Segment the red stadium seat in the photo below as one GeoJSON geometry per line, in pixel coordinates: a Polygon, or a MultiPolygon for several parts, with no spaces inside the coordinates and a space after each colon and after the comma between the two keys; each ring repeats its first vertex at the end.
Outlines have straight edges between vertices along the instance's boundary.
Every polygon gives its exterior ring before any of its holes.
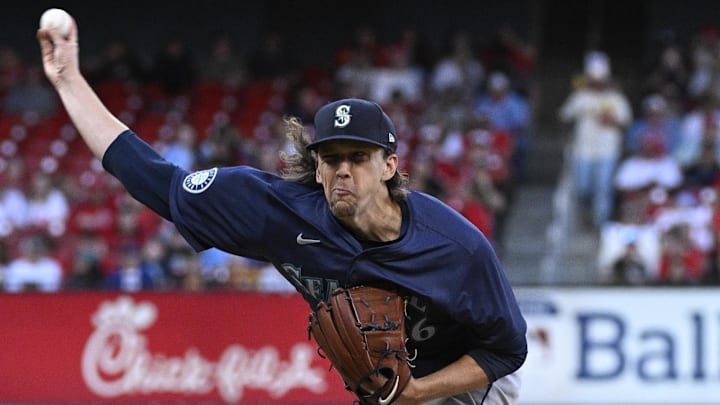
{"type": "Polygon", "coordinates": [[[162,126],[166,124],[166,117],[165,113],[154,112],[154,113],[147,114],[139,118],[133,128],[138,135],[138,136],[148,142],[155,142],[159,137],[159,133],[162,126]]]}
{"type": "Polygon", "coordinates": [[[223,98],[227,93],[225,86],[222,83],[214,81],[204,81],[195,86],[192,93],[193,93],[192,101],[195,108],[217,110],[221,108],[223,98]]]}

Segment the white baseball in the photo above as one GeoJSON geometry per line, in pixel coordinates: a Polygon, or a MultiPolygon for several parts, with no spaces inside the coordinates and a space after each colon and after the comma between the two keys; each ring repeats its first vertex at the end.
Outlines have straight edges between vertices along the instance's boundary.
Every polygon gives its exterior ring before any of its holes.
{"type": "Polygon", "coordinates": [[[72,18],[66,11],[58,8],[50,8],[41,15],[40,22],[40,29],[47,29],[54,27],[63,37],[67,37],[70,32],[72,24],[72,18]]]}

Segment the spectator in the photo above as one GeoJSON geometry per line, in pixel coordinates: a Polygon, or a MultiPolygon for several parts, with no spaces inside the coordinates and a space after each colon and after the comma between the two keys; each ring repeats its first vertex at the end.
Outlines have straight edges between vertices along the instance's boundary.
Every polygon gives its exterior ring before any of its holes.
{"type": "Polygon", "coordinates": [[[636,285],[656,280],[658,265],[660,260],[661,242],[661,232],[651,224],[623,223],[624,222],[609,221],[600,231],[600,242],[598,248],[597,262],[599,273],[599,281],[603,283],[627,285],[636,285]]]}
{"type": "Polygon", "coordinates": [[[208,136],[201,143],[199,147],[199,154],[197,163],[199,167],[211,167],[235,164],[242,161],[243,155],[243,149],[247,146],[243,141],[242,136],[239,130],[229,119],[226,115],[220,115],[216,121],[211,127],[208,136]]]}
{"type": "Polygon", "coordinates": [[[421,191],[432,195],[440,199],[445,200],[447,196],[446,185],[440,177],[435,169],[435,159],[430,156],[426,157],[418,158],[413,161],[411,181],[413,186],[414,187],[421,191]]]}
{"type": "Polygon", "coordinates": [[[181,95],[193,87],[198,79],[198,73],[195,60],[193,56],[187,48],[185,42],[178,38],[173,38],[167,42],[161,51],[156,57],[153,64],[153,77],[160,85],[165,94],[171,97],[181,95]]]}
{"type": "Polygon", "coordinates": [[[720,45],[718,38],[718,30],[714,27],[708,27],[703,29],[694,36],[691,48],[691,59],[692,63],[690,75],[687,86],[689,95],[693,98],[698,98],[709,96],[717,98],[720,94],[720,81],[718,80],[717,69],[718,59],[717,50],[720,45]]]}
{"type": "Polygon", "coordinates": [[[571,150],[575,192],[584,214],[585,224],[598,227],[610,219],[614,209],[613,198],[613,175],[622,151],[622,135],[632,116],[630,104],[622,91],[611,84],[610,59],[602,52],[590,52],[585,59],[586,84],[575,89],[561,106],[559,117],[561,121],[574,124],[573,137],[571,150]]]}
{"type": "Polygon", "coordinates": [[[493,217],[491,209],[475,198],[472,191],[460,183],[456,183],[449,187],[449,191],[444,201],[451,207],[464,217],[485,235],[490,242],[493,242],[493,217]]]}
{"type": "Polygon", "coordinates": [[[28,195],[28,219],[26,225],[33,228],[47,232],[54,237],[62,236],[65,232],[66,228],[66,224],[70,211],[69,203],[65,194],[53,184],[53,178],[47,173],[40,171],[35,174],[32,179],[31,189],[28,195]]]}
{"type": "Polygon", "coordinates": [[[680,232],[669,236],[674,241],[682,240],[679,236],[686,235],[693,248],[698,250],[708,255],[715,247],[715,232],[713,228],[713,202],[704,189],[698,193],[685,190],[681,190],[675,194],[669,203],[658,209],[655,215],[653,225],[664,234],[670,232],[680,232]],[[681,226],[683,229],[673,229],[681,226]]]}
{"type": "Polygon", "coordinates": [[[199,257],[202,277],[209,285],[220,286],[232,283],[233,276],[231,273],[231,262],[235,256],[216,248],[211,248],[198,253],[199,257]]]}
{"type": "Polygon", "coordinates": [[[105,175],[88,171],[81,174],[77,180],[80,187],[74,194],[74,200],[71,207],[67,222],[67,228],[68,232],[74,235],[79,235],[85,233],[89,233],[96,234],[104,238],[109,238],[115,227],[115,213],[111,204],[108,183],[111,179],[105,175]]]}
{"type": "Polygon", "coordinates": [[[685,114],[681,121],[680,140],[675,150],[673,156],[683,168],[691,165],[699,158],[702,148],[712,146],[715,151],[715,158],[720,159],[720,118],[720,112],[716,98],[709,95],[700,99],[698,106],[685,114]]]}
{"type": "Polygon", "coordinates": [[[285,293],[292,293],[296,290],[289,281],[280,275],[280,274],[272,265],[268,264],[263,265],[260,262],[260,265],[257,283],[257,290],[262,292],[285,293]]]}
{"type": "Polygon", "coordinates": [[[325,100],[316,88],[302,84],[293,90],[291,96],[285,109],[288,114],[298,117],[304,122],[308,123],[313,121],[314,113],[324,104],[325,100]]]}
{"type": "Polygon", "coordinates": [[[469,124],[476,118],[473,112],[473,107],[469,100],[463,98],[463,91],[457,88],[448,88],[442,93],[433,98],[420,115],[418,120],[422,126],[429,125],[437,125],[442,129],[439,143],[446,143],[446,134],[461,132],[465,130],[469,124]]]}
{"type": "Polygon", "coordinates": [[[168,253],[168,248],[161,237],[157,235],[153,235],[142,246],[142,253],[143,266],[147,269],[149,274],[153,275],[155,289],[167,289],[173,286],[168,277],[169,271],[166,260],[168,253]]]}
{"type": "Polygon", "coordinates": [[[391,51],[396,48],[402,48],[407,53],[407,57],[410,64],[417,67],[424,73],[431,71],[435,60],[433,52],[430,48],[432,44],[432,40],[424,35],[428,33],[423,33],[414,26],[407,26],[399,34],[399,38],[391,43],[389,47],[391,51]]]}
{"type": "Polygon", "coordinates": [[[146,265],[142,260],[141,247],[134,243],[128,243],[119,247],[117,264],[111,271],[106,278],[104,284],[107,289],[128,292],[136,292],[142,290],[154,289],[161,275],[154,272],[154,268],[146,265]]]}
{"type": "Polygon", "coordinates": [[[646,218],[650,201],[650,193],[655,191],[658,187],[668,191],[677,189],[682,185],[683,177],[681,169],[675,160],[665,152],[662,139],[652,136],[648,136],[641,140],[640,148],[637,153],[629,156],[620,163],[615,178],[615,187],[617,191],[619,203],[618,216],[620,222],[642,223],[646,218]]]}
{"type": "Polygon", "coordinates": [[[644,98],[642,104],[642,109],[643,115],[634,121],[627,132],[625,143],[625,152],[633,154],[637,152],[644,138],[650,137],[654,137],[662,142],[662,146],[670,155],[674,154],[678,147],[681,139],[680,124],[680,120],[672,114],[667,102],[664,97],[658,94],[651,94],[644,98]]]}
{"type": "Polygon", "coordinates": [[[459,93],[462,100],[466,101],[479,90],[479,87],[485,76],[485,69],[482,63],[476,56],[468,33],[464,32],[458,32],[452,37],[451,53],[439,61],[434,67],[430,80],[430,85],[433,91],[437,94],[441,94],[447,92],[455,92],[459,93]]]}
{"type": "Polygon", "coordinates": [[[683,48],[672,38],[675,35],[667,34],[667,38],[658,45],[660,51],[656,59],[650,67],[645,84],[648,93],[661,95],[667,102],[670,114],[676,115],[682,112],[686,105],[687,101],[687,85],[689,76],[686,58],[683,48]]]}
{"type": "Polygon", "coordinates": [[[188,291],[200,291],[205,289],[208,287],[217,287],[217,284],[208,284],[203,277],[200,261],[196,254],[191,254],[186,257],[183,264],[184,265],[183,276],[181,282],[181,289],[188,291]]]}
{"type": "Polygon", "coordinates": [[[106,258],[109,253],[109,248],[104,239],[94,232],[81,232],[74,238],[69,267],[69,273],[64,284],[64,289],[75,290],[84,290],[102,288],[105,272],[104,266],[108,264],[106,258]]]}
{"type": "MultiPolygon", "coordinates": [[[[511,187],[508,183],[507,177],[497,174],[503,171],[507,173],[507,165],[497,150],[493,150],[493,135],[490,131],[476,130],[469,132],[470,137],[466,157],[468,166],[464,170],[463,177],[473,201],[480,205],[489,216],[489,225],[487,230],[481,228],[491,240],[499,251],[503,251],[505,225],[509,206],[512,195],[511,187]]],[[[472,208],[474,204],[465,204],[465,209],[471,209],[476,215],[481,213],[479,207],[472,208]]]]}
{"type": "Polygon", "coordinates": [[[382,105],[389,103],[397,93],[400,93],[401,97],[411,103],[418,103],[423,95],[423,74],[419,67],[412,64],[410,50],[401,46],[393,46],[388,51],[388,65],[373,69],[370,80],[369,98],[382,105]]]}
{"type": "Polygon", "coordinates": [[[672,227],[663,234],[662,239],[662,250],[658,281],[662,284],[678,285],[699,284],[704,276],[708,262],[708,258],[698,247],[694,246],[689,236],[690,228],[688,224],[679,223],[672,227]]]}
{"type": "Polygon", "coordinates": [[[41,68],[37,66],[31,66],[26,70],[24,75],[21,80],[16,82],[9,88],[4,101],[4,110],[6,113],[19,114],[33,114],[40,120],[52,116],[58,109],[58,102],[57,97],[49,86],[43,76],[41,68]]]}
{"type": "Polygon", "coordinates": [[[0,238],[5,237],[24,227],[27,221],[27,217],[28,203],[26,195],[22,187],[22,182],[25,175],[25,165],[23,159],[18,156],[9,160],[6,167],[3,180],[0,184],[0,238]]]}
{"type": "Polygon", "coordinates": [[[341,96],[346,97],[367,97],[371,88],[372,74],[374,67],[383,65],[381,54],[377,45],[374,31],[366,26],[355,31],[353,38],[354,42],[339,51],[336,56],[336,65],[335,78],[338,89],[337,93],[341,96]]]}
{"type": "Polygon", "coordinates": [[[366,26],[361,26],[353,30],[352,37],[347,45],[340,48],[335,55],[335,59],[336,69],[339,70],[344,66],[359,57],[363,60],[370,66],[384,66],[386,62],[383,48],[378,43],[376,33],[373,28],[366,26]]]}
{"type": "Polygon", "coordinates": [[[505,131],[511,135],[513,144],[512,171],[514,180],[523,181],[526,176],[527,155],[530,144],[531,116],[529,104],[524,97],[512,91],[510,80],[503,72],[495,71],[489,75],[487,82],[487,91],[479,96],[475,108],[476,114],[488,120],[490,126],[494,129],[505,131]]]}
{"type": "Polygon", "coordinates": [[[144,83],[147,75],[146,70],[140,58],[133,50],[126,41],[118,39],[108,43],[93,66],[89,67],[92,77],[98,81],[110,81],[138,83],[144,83]]]}
{"type": "Polygon", "coordinates": [[[148,239],[155,235],[160,223],[152,211],[142,205],[125,191],[116,196],[115,211],[114,228],[107,241],[109,246],[127,246],[135,244],[144,245],[148,239]]]}
{"type": "Polygon", "coordinates": [[[165,245],[165,253],[162,265],[166,272],[165,276],[172,287],[180,288],[196,286],[194,278],[197,276],[203,279],[201,260],[197,258],[198,275],[194,274],[195,266],[194,262],[196,254],[190,246],[176,229],[168,225],[168,223],[163,223],[158,235],[163,241],[165,245]],[[185,285],[186,281],[190,284],[185,285]]]}
{"type": "Polygon", "coordinates": [[[531,78],[535,68],[536,56],[536,49],[527,41],[523,39],[511,25],[507,23],[503,23],[498,26],[490,44],[484,51],[482,60],[488,69],[507,72],[513,82],[517,85],[516,89],[523,97],[530,98],[532,93],[531,84],[531,78]]]}
{"type": "Polygon", "coordinates": [[[229,272],[228,276],[227,285],[229,288],[243,291],[256,291],[260,288],[259,283],[260,272],[261,266],[266,264],[266,263],[243,257],[232,256],[228,258],[228,268],[229,272]]]}
{"type": "Polygon", "coordinates": [[[620,163],[615,179],[615,186],[622,191],[631,191],[658,186],[670,190],[681,186],[683,179],[681,169],[677,163],[665,150],[662,140],[656,137],[647,137],[642,140],[639,149],[636,154],[631,155],[620,163]]]}
{"type": "Polygon", "coordinates": [[[625,250],[622,255],[613,263],[611,284],[626,286],[630,285],[634,286],[645,285],[647,282],[647,270],[646,265],[639,251],[637,243],[633,241],[628,241],[625,246],[625,250]]]}
{"type": "Polygon", "coordinates": [[[197,140],[197,133],[194,127],[186,123],[180,123],[171,130],[171,138],[167,140],[162,147],[159,148],[162,155],[165,159],[179,166],[188,170],[193,170],[196,168],[197,150],[196,144],[197,140]]]}
{"type": "Polygon", "coordinates": [[[716,157],[716,150],[715,143],[711,141],[702,142],[700,154],[697,159],[684,168],[684,187],[693,190],[697,190],[706,187],[711,187],[713,188],[720,187],[720,164],[716,157]]]}
{"type": "Polygon", "coordinates": [[[204,80],[223,84],[233,89],[238,88],[248,80],[248,74],[246,70],[245,61],[236,48],[233,37],[228,33],[221,33],[215,40],[203,66],[201,74],[201,78],[204,80]]]}
{"type": "Polygon", "coordinates": [[[59,290],[62,284],[62,279],[63,275],[60,263],[55,259],[48,255],[48,240],[42,235],[32,235],[22,240],[20,244],[20,256],[14,259],[9,263],[5,275],[5,289],[10,292],[35,291],[50,292],[54,292],[59,290]]]}

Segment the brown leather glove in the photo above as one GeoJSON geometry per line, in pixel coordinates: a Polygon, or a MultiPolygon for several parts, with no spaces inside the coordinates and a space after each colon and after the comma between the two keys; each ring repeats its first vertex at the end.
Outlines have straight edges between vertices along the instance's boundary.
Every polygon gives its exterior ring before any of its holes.
{"type": "Polygon", "coordinates": [[[396,292],[369,286],[359,286],[346,289],[337,289],[331,295],[329,302],[321,301],[310,315],[309,330],[313,335],[320,348],[318,352],[322,356],[328,358],[343,380],[347,389],[356,395],[361,404],[373,404],[386,405],[392,403],[402,392],[411,378],[410,366],[406,349],[405,314],[405,299],[396,292]]]}

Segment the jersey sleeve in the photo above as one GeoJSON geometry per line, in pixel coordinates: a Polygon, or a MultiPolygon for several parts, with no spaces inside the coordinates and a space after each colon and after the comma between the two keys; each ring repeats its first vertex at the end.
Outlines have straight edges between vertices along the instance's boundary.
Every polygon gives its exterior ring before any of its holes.
{"type": "Polygon", "coordinates": [[[519,309],[515,296],[498,260],[488,241],[484,239],[478,250],[473,256],[475,265],[474,270],[465,272],[467,278],[463,284],[469,287],[458,296],[454,306],[457,318],[469,328],[468,341],[470,347],[475,347],[468,353],[483,368],[491,382],[517,370],[524,362],[527,354],[526,323],[519,309]]]}
{"type": "Polygon", "coordinates": [[[170,183],[174,173],[181,169],[162,158],[159,154],[146,143],[139,138],[131,130],[127,130],[118,135],[108,148],[103,156],[102,163],[104,168],[121,182],[128,192],[136,199],[164,218],[172,221],[169,206],[169,193],[170,183]]]}
{"type": "Polygon", "coordinates": [[[278,180],[277,176],[248,167],[215,168],[189,173],[178,172],[174,175],[170,188],[170,206],[172,217],[176,227],[193,248],[199,251],[213,247],[235,254],[256,258],[263,258],[261,250],[261,240],[265,230],[268,215],[273,215],[270,207],[272,200],[270,190],[274,181],[278,180]]]}
{"type": "Polygon", "coordinates": [[[247,257],[264,258],[260,252],[261,240],[264,233],[268,215],[273,215],[272,202],[277,200],[271,190],[276,181],[280,181],[278,176],[248,167],[215,168],[191,173],[167,161],[131,131],[127,130],[119,135],[110,146],[103,157],[103,167],[119,180],[133,197],[166,219],[172,221],[191,246],[198,251],[213,247],[247,257]]]}

